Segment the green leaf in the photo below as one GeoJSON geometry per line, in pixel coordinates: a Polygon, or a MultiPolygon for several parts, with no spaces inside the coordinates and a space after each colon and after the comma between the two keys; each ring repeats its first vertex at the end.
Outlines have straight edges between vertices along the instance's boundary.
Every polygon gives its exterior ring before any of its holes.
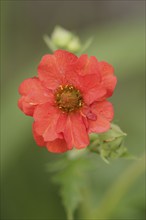
{"type": "MultiPolygon", "coordinates": [[[[60,162],[58,163],[54,162],[56,173],[53,173],[52,177],[52,181],[59,186],[60,190],[60,194],[62,198],[62,201],[66,211],[68,219],[69,220],[73,219],[73,216],[75,211],[78,207],[79,204],[82,200],[82,187],[83,189],[85,182],[86,184],[84,172],[88,169],[88,163],[87,159],[86,159],[83,154],[83,157],[78,157],[71,159],[71,157],[64,157],[58,161],[60,162]],[[59,168],[62,167],[62,169],[59,168]]],[[[49,165],[49,169],[54,172],[53,166],[52,162],[50,167],[49,165]]]]}

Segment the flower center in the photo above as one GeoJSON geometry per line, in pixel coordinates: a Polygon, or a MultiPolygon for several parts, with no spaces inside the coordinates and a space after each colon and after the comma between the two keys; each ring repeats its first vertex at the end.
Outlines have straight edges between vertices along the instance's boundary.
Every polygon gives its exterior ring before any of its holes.
{"type": "Polygon", "coordinates": [[[73,86],[71,85],[66,85],[64,86],[60,85],[57,90],[55,94],[55,97],[56,103],[59,108],[60,109],[64,112],[70,112],[75,111],[82,107],[83,103],[83,99],[81,94],[80,91],[73,86]]]}

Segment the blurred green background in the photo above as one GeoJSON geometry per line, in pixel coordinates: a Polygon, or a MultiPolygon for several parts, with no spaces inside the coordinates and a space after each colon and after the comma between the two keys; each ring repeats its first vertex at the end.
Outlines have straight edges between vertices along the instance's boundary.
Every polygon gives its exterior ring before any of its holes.
{"type": "MultiPolygon", "coordinates": [[[[145,134],[144,125],[145,115],[145,95],[144,91],[145,85],[145,6],[145,1],[53,1],[14,1],[2,0],[1,5],[1,76],[2,80],[1,89],[2,94],[1,99],[1,121],[2,125],[1,146],[1,178],[1,220],[5,219],[9,220],[14,219],[37,219],[41,220],[46,219],[66,219],[65,212],[58,194],[58,187],[52,184],[49,174],[46,171],[45,166],[49,161],[60,158],[60,155],[55,155],[50,153],[44,148],[39,148],[34,142],[31,129],[32,119],[23,115],[17,107],[18,93],[18,86],[24,79],[36,75],[37,67],[40,60],[43,55],[50,52],[43,41],[42,36],[46,33],[50,35],[55,25],[60,25],[67,29],[76,31],[84,42],[89,36],[94,36],[94,41],[86,53],[90,55],[94,55],[100,60],[104,60],[112,64],[115,68],[115,73],[118,78],[118,83],[114,95],[111,100],[115,109],[115,115],[114,122],[118,124],[128,135],[126,139],[126,145],[131,153],[139,157],[144,154],[145,134]]],[[[101,200],[109,195],[106,193],[122,174],[127,172],[134,162],[138,166],[139,161],[130,161],[122,159],[115,160],[109,165],[105,164],[98,156],[94,158],[96,166],[90,174],[90,189],[88,185],[84,196],[84,200],[76,214],[76,218],[89,219],[99,219],[96,210],[99,206],[101,200]]],[[[144,172],[138,171],[140,173],[131,184],[127,191],[121,193],[121,199],[113,206],[111,214],[105,219],[144,219],[145,207],[145,197],[144,172]]],[[[127,176],[126,174],[122,180],[121,185],[128,184],[128,181],[133,178],[134,172],[130,170],[127,176]]],[[[110,194],[109,202],[115,197],[114,193],[110,194]]],[[[143,165],[138,169],[143,169],[143,165]]]]}

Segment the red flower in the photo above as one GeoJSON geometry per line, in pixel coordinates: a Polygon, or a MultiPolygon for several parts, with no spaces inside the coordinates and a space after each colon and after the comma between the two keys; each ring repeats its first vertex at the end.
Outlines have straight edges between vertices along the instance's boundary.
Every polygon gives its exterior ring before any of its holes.
{"type": "Polygon", "coordinates": [[[113,74],[114,71],[112,66],[105,62],[98,62],[96,58],[92,56],[89,59],[87,55],[81,55],[79,58],[73,54],[63,50],[58,50],[52,55],[48,54],[43,57],[38,67],[38,77],[29,78],[23,81],[19,88],[19,92],[22,96],[18,102],[19,108],[27,115],[34,117],[33,130],[34,138],[39,146],[46,146],[49,151],[57,153],[64,152],[75,147],[79,149],[84,148],[89,144],[89,138],[88,134],[92,132],[99,133],[107,131],[110,127],[110,122],[113,117],[113,108],[111,103],[105,100],[112,95],[116,84],[116,78],[113,74]]]}

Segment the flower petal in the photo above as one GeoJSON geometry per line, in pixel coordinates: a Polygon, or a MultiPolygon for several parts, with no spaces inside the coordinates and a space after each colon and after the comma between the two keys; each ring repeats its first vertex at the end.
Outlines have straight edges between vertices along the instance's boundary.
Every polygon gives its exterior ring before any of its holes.
{"type": "Polygon", "coordinates": [[[105,95],[106,94],[106,90],[97,82],[97,77],[94,73],[93,75],[89,75],[84,77],[84,81],[82,85],[83,96],[85,103],[89,105],[96,101],[98,101],[102,100],[102,99],[105,95]]]}
{"type": "Polygon", "coordinates": [[[34,111],[36,107],[36,105],[31,105],[31,104],[26,102],[25,97],[26,96],[22,96],[18,101],[18,106],[21,110],[21,111],[25,112],[23,113],[29,116],[33,116],[34,111]]]}
{"type": "Polygon", "coordinates": [[[48,142],[46,146],[47,146],[48,151],[55,153],[62,153],[67,151],[70,149],[68,149],[66,141],[63,139],[57,139],[51,142],[48,142]]]}
{"type": "Polygon", "coordinates": [[[43,137],[45,142],[52,141],[58,138],[62,138],[62,135],[57,134],[56,130],[56,126],[58,119],[60,115],[58,109],[53,106],[50,105],[50,103],[46,103],[42,105],[39,105],[36,109],[34,113],[34,120],[35,118],[34,128],[37,134],[42,136],[43,137]]]}
{"type": "Polygon", "coordinates": [[[53,90],[57,88],[60,85],[65,83],[66,82],[65,77],[65,73],[69,71],[68,69],[71,64],[75,62],[78,58],[73,54],[64,50],[58,50],[54,52],[54,55],[48,55],[50,54],[43,56],[43,57],[38,67],[38,72],[40,80],[43,82],[46,87],[53,90]]]}
{"type": "Polygon", "coordinates": [[[98,101],[100,100],[105,96],[106,92],[105,87],[104,89],[98,81],[98,76],[96,74],[92,74],[83,76],[78,75],[75,73],[69,76],[71,77],[67,80],[72,84],[78,89],[81,91],[84,101],[87,105],[89,105],[93,103],[94,101],[98,101]]]}
{"type": "Polygon", "coordinates": [[[90,106],[83,106],[80,112],[81,112],[82,116],[87,119],[89,119],[95,121],[97,118],[96,114],[94,114],[91,110],[90,106]]]}
{"type": "Polygon", "coordinates": [[[52,102],[53,98],[53,94],[41,84],[40,80],[36,77],[32,77],[34,78],[31,78],[24,80],[21,84],[19,88],[19,93],[23,96],[19,99],[18,104],[19,108],[26,114],[32,116],[34,111],[34,110],[38,104],[41,104],[47,102],[52,102]]]}
{"type": "Polygon", "coordinates": [[[77,61],[75,65],[75,66],[74,70],[80,75],[85,75],[85,71],[84,71],[86,64],[87,66],[88,60],[89,60],[87,55],[85,54],[84,54],[80,56],[77,61]]]}
{"type": "Polygon", "coordinates": [[[112,95],[115,88],[117,82],[117,78],[113,75],[114,73],[114,67],[113,69],[112,65],[111,65],[106,62],[103,61],[99,62],[99,68],[102,75],[102,86],[106,89],[107,93],[106,91],[107,94],[106,97],[110,97],[112,95]]]}
{"type": "Polygon", "coordinates": [[[93,132],[98,133],[104,132],[108,130],[110,127],[110,122],[113,118],[113,113],[114,115],[113,108],[113,107],[111,103],[107,101],[102,101],[104,102],[98,102],[94,103],[91,107],[91,111],[95,114],[96,114],[97,118],[96,120],[89,120],[89,133],[93,132]]]}
{"type": "Polygon", "coordinates": [[[79,149],[81,148],[85,148],[89,144],[89,140],[86,128],[84,123],[82,119],[82,117],[79,112],[77,114],[77,112],[75,113],[71,113],[66,117],[65,115],[63,118],[62,114],[60,119],[59,117],[58,123],[58,125],[60,121],[61,121],[60,132],[63,132],[64,137],[67,143],[69,149],[71,149],[73,146],[79,149]],[[63,128],[63,124],[64,122],[64,126],[63,128]]]}
{"type": "Polygon", "coordinates": [[[65,74],[65,72],[68,66],[72,64],[76,63],[76,62],[78,59],[78,57],[74,55],[74,54],[64,50],[59,49],[61,50],[56,50],[54,54],[54,55],[56,58],[57,63],[59,71],[60,71],[60,74],[65,74]]]}
{"type": "Polygon", "coordinates": [[[101,81],[101,77],[98,64],[98,60],[95,58],[97,57],[91,56],[89,59],[87,55],[81,55],[78,60],[76,65],[78,66],[78,73],[81,75],[85,75],[96,74],[98,78],[98,82],[101,81]]]}
{"type": "Polygon", "coordinates": [[[102,87],[100,83],[98,83],[98,78],[96,74],[92,74],[88,75],[85,76],[81,77],[80,78],[80,84],[79,86],[83,96],[83,98],[86,104],[90,105],[91,104],[96,101],[98,101],[102,99],[105,95],[106,94],[106,90],[102,87]]]}
{"type": "Polygon", "coordinates": [[[44,147],[46,146],[48,150],[48,151],[56,153],[61,153],[65,152],[69,150],[67,147],[67,145],[65,141],[66,140],[60,139],[56,139],[53,141],[45,142],[43,137],[37,134],[35,129],[35,125],[33,123],[33,132],[34,138],[36,142],[39,146],[44,146],[44,147]]]}
{"type": "Polygon", "coordinates": [[[41,61],[38,67],[38,72],[39,78],[44,84],[47,88],[55,90],[53,89],[55,89],[61,84],[62,80],[62,78],[59,72],[55,56],[53,55],[48,54],[44,56],[43,56],[41,61]]]}
{"type": "Polygon", "coordinates": [[[33,135],[36,142],[39,146],[46,146],[46,142],[45,142],[43,137],[37,134],[37,133],[34,127],[34,122],[33,124],[33,135]]]}
{"type": "Polygon", "coordinates": [[[37,108],[35,110],[33,117],[35,121],[39,121],[43,119],[48,119],[48,117],[52,114],[58,114],[58,110],[55,106],[48,102],[49,103],[45,103],[41,105],[37,106],[37,108]]]}

